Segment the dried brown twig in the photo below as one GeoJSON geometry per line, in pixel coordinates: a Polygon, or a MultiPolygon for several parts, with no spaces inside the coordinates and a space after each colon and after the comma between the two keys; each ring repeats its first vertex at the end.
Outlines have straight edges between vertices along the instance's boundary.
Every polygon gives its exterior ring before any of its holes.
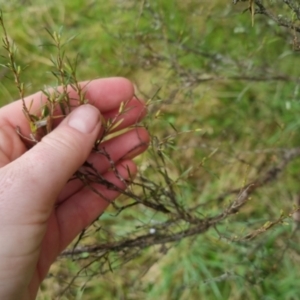
{"type": "MultiPolygon", "coordinates": [[[[264,15],[271,19],[277,24],[280,26],[288,28],[293,30],[297,32],[300,32],[300,26],[296,25],[294,21],[293,20],[289,20],[285,18],[281,15],[280,14],[276,16],[270,9],[266,8],[266,7],[261,0],[255,0],[251,2],[254,7],[254,3],[256,7],[257,8],[250,10],[252,13],[252,18],[253,18],[255,14],[259,14],[264,15]]],[[[283,3],[287,5],[287,6],[296,16],[299,21],[300,19],[300,8],[299,4],[295,4],[294,1],[290,0],[283,0],[283,3]]],[[[237,4],[239,2],[244,2],[249,0],[232,0],[233,4],[237,4]]]]}
{"type": "MultiPolygon", "coordinates": [[[[185,238],[201,234],[214,227],[229,217],[239,212],[241,208],[245,205],[250,197],[257,190],[278,179],[279,175],[282,173],[289,163],[300,156],[300,148],[293,149],[287,149],[283,152],[281,160],[278,164],[271,168],[264,174],[253,180],[243,187],[226,192],[226,196],[239,192],[235,199],[220,213],[212,217],[202,218],[196,217],[197,213],[191,209],[182,207],[176,200],[170,191],[167,191],[163,194],[169,198],[169,205],[164,206],[169,210],[169,219],[165,222],[154,226],[148,227],[149,233],[143,234],[130,239],[127,237],[123,240],[115,242],[88,246],[79,246],[75,248],[65,250],[60,256],[70,256],[75,257],[84,253],[90,253],[102,258],[105,253],[122,251],[125,257],[132,251],[140,251],[154,245],[163,245],[167,243],[173,243],[185,238]],[[168,228],[168,230],[161,230],[164,228],[168,228]],[[183,226],[182,222],[186,223],[183,226]]],[[[243,238],[247,239],[252,238],[266,231],[282,221],[286,216],[281,216],[279,220],[272,222],[268,222],[269,226],[263,226],[264,230],[258,230],[254,232],[246,234],[243,238]]],[[[144,204],[142,198],[140,204],[144,204]]],[[[170,183],[166,182],[169,187],[170,183]]],[[[224,197],[224,195],[216,198],[224,197]]]]}

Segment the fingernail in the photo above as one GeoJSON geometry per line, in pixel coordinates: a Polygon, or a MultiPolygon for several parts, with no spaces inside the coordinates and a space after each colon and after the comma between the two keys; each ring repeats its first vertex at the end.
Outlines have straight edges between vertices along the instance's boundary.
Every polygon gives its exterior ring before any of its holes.
{"type": "Polygon", "coordinates": [[[100,122],[100,114],[98,109],[91,105],[86,104],[80,106],[73,111],[69,116],[68,125],[73,128],[83,133],[91,133],[99,122],[100,122]]]}

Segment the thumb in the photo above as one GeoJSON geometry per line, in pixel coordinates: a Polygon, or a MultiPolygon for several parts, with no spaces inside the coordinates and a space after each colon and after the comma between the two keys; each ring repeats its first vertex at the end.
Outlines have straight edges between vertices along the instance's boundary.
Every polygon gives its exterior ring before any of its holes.
{"type": "Polygon", "coordinates": [[[0,197],[0,201],[9,202],[8,204],[11,208],[18,207],[13,211],[21,216],[14,215],[14,217],[20,217],[24,218],[24,214],[34,216],[34,211],[37,217],[39,213],[43,212],[43,217],[47,218],[59,193],[70,178],[84,162],[90,153],[101,128],[99,110],[91,105],[81,105],[69,114],[60,124],[57,128],[47,135],[35,146],[19,158],[1,169],[1,175],[5,177],[6,184],[5,189],[0,197]]]}

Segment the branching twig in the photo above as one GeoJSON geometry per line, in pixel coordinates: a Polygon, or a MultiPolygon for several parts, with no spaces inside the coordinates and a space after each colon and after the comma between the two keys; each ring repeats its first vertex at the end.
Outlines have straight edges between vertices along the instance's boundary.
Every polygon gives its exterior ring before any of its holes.
{"type": "MultiPolygon", "coordinates": [[[[167,243],[173,243],[185,238],[204,233],[210,228],[215,226],[230,216],[235,214],[246,204],[248,199],[256,190],[265,186],[271,182],[276,180],[278,176],[292,160],[300,156],[300,148],[293,148],[295,149],[286,150],[283,154],[282,159],[278,164],[267,171],[264,175],[260,176],[255,180],[240,189],[239,193],[235,200],[229,204],[227,208],[221,213],[209,218],[200,219],[194,216],[192,211],[186,210],[185,213],[181,210],[173,213],[173,218],[166,222],[158,225],[157,228],[153,226],[153,233],[144,234],[131,239],[125,239],[117,242],[100,244],[91,246],[79,246],[74,249],[66,249],[60,256],[80,255],[82,253],[101,253],[101,257],[105,253],[111,252],[128,251],[137,248],[141,250],[154,245],[161,245],[167,243]],[[186,222],[187,228],[180,231],[175,232],[171,230],[168,232],[159,230],[166,225],[169,228],[177,224],[180,220],[186,222]]],[[[263,226],[264,230],[258,230],[245,236],[245,238],[252,238],[257,235],[266,231],[275,225],[280,223],[282,219],[269,223],[269,227],[263,226]]],[[[174,202],[174,199],[170,199],[170,203],[174,202]]],[[[176,206],[180,204],[172,203],[176,206]]],[[[171,197],[167,193],[166,196],[171,197]]]]}

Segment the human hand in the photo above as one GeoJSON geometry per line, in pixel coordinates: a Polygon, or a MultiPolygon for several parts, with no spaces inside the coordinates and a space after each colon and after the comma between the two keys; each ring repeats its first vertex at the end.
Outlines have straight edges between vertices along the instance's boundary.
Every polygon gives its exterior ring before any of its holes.
{"type": "MultiPolygon", "coordinates": [[[[122,116],[123,120],[118,129],[125,128],[138,122],[145,114],[145,105],[133,97],[133,86],[128,80],[121,78],[97,79],[86,84],[86,97],[92,105],[84,105],[77,108],[60,123],[55,129],[32,148],[28,150],[24,142],[16,132],[16,126],[20,127],[22,134],[29,136],[28,122],[22,111],[22,101],[17,101],[0,109],[0,295],[0,299],[34,299],[41,283],[48,271],[50,266],[63,249],[87,226],[101,214],[110,203],[106,199],[113,200],[119,195],[117,191],[108,189],[100,185],[93,186],[106,200],[84,186],[78,179],[67,182],[86,160],[92,163],[106,179],[122,189],[126,188],[124,182],[113,172],[109,170],[110,166],[109,161],[104,156],[91,153],[95,140],[101,135],[100,112],[104,118],[110,118],[117,114],[121,103],[132,99],[127,105],[131,108],[122,116]]],[[[145,129],[135,128],[101,145],[115,163],[119,174],[126,180],[136,172],[136,166],[131,159],[146,149],[149,137],[145,129]]],[[[43,97],[40,92],[24,99],[29,104],[33,98],[33,110],[38,108],[43,97]]]]}

